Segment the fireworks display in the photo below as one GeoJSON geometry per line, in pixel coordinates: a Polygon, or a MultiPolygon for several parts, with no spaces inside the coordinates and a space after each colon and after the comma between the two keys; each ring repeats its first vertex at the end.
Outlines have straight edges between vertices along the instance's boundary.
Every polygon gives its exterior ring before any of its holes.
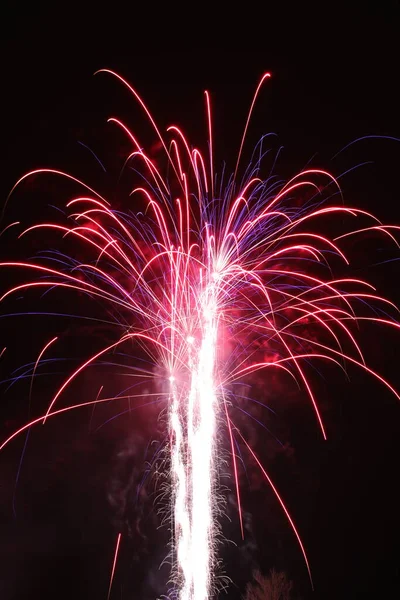
{"type": "MultiPolygon", "coordinates": [[[[398,226],[386,225],[368,211],[345,206],[338,180],[325,170],[308,167],[283,184],[272,171],[265,175],[264,166],[268,138],[262,138],[255,148],[250,163],[242,167],[242,154],[255,101],[269,74],[263,76],[253,97],[232,176],[215,170],[211,96],[205,92],[208,153],[194,147],[176,124],[161,132],[143,100],[119,74],[104,70],[127,88],[144,112],[161,144],[165,166],[145,150],[142,142],[120,119],[112,118],[109,123],[119,128],[133,148],[123,166],[133,179],[128,211],[120,212],[92,187],[68,173],[46,168],[31,171],[19,179],[12,191],[35,175],[66,177],[81,191],[67,202],[66,213],[55,222],[35,223],[21,231],[18,237],[55,235],[76,245],[85,260],[60,252],[44,252],[33,261],[3,262],[0,268],[24,271],[27,280],[7,290],[0,300],[30,291],[42,294],[57,289],[78,292],[105,306],[118,332],[118,339],[95,353],[71,372],[53,396],[46,412],[17,429],[1,444],[1,449],[22,433],[65,412],[103,403],[156,399],[168,422],[168,463],[170,472],[171,586],[167,596],[187,600],[204,600],[216,596],[217,582],[214,575],[218,562],[220,500],[221,439],[229,439],[231,471],[237,500],[239,526],[244,536],[239,471],[239,447],[260,468],[283,510],[297,540],[311,581],[311,568],[300,534],[279,492],[234,416],[238,383],[249,382],[256,371],[264,371],[266,386],[272,371],[306,392],[323,438],[328,437],[308,366],[327,363],[345,372],[347,364],[356,365],[400,398],[393,386],[366,364],[356,336],[362,320],[399,329],[396,305],[379,295],[368,281],[341,275],[350,262],[345,250],[348,238],[369,232],[381,235],[397,246],[398,226]],[[65,391],[88,367],[122,353],[130,355],[130,364],[123,363],[135,381],[126,393],[62,406],[65,391]],[[137,381],[154,381],[152,394],[134,393],[137,381]]],[[[58,341],[53,336],[42,349],[33,368],[33,374],[49,348],[58,341]]],[[[118,535],[109,589],[110,596],[122,534],[118,535]]],[[[8,228],[16,229],[20,223],[12,223],[8,228]]]]}

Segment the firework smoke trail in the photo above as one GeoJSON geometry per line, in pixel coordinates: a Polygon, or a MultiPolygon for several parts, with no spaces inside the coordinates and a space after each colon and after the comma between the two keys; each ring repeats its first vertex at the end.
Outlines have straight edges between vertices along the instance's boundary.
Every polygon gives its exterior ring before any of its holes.
{"type": "MultiPolygon", "coordinates": [[[[65,390],[86,369],[114,358],[123,348],[144,351],[161,374],[163,391],[152,395],[169,410],[174,582],[180,600],[208,600],[215,586],[213,570],[217,562],[218,433],[222,418],[226,419],[226,431],[232,450],[232,463],[242,535],[243,529],[235,445],[241,442],[272,488],[293,530],[312,578],[304,544],[279,492],[235,421],[233,384],[262,369],[277,369],[297,382],[307,393],[323,436],[327,434],[305,366],[310,361],[327,361],[343,369],[352,363],[375,377],[399,398],[390,384],[366,365],[354,331],[365,320],[400,329],[398,322],[387,312],[398,310],[391,302],[377,295],[373,286],[362,280],[332,276],[339,262],[349,265],[340,241],[367,230],[382,234],[395,243],[399,227],[385,225],[365,211],[332,203],[341,192],[337,180],[326,171],[309,168],[282,185],[273,176],[264,181],[260,176],[263,154],[262,141],[257,148],[258,157],[247,167],[242,182],[237,181],[244,139],[258,92],[269,74],[263,75],[250,107],[233,176],[218,191],[214,171],[210,96],[206,93],[209,153],[208,165],[198,148],[192,148],[177,125],[166,129],[171,141],[166,142],[144,102],[124,79],[110,71],[105,71],[120,81],[139,102],[162,144],[170,168],[167,179],[132,132],[118,118],[109,119],[134,146],[123,169],[133,164],[143,183],[132,190],[133,200],[147,204],[145,212],[123,213],[113,210],[108,202],[91,187],[66,172],[40,168],[21,177],[12,190],[33,174],[45,173],[64,177],[85,191],[67,203],[68,223],[40,223],[23,230],[20,237],[35,231],[59,232],[64,240],[84,249],[88,259],[84,262],[62,253],[44,254],[34,262],[4,263],[0,265],[35,273],[38,277],[5,291],[1,301],[18,291],[58,289],[78,291],[106,305],[118,334],[116,341],[99,350],[69,375],[53,397],[45,414],[29,422],[4,441],[0,449],[22,432],[57,415],[73,410],[106,402],[121,402],[144,396],[127,390],[126,394],[58,408],[65,390]],[[316,223],[339,216],[344,222],[361,221],[361,225],[332,239],[316,230],[316,223]],[[293,203],[293,197],[308,195],[300,205],[293,203]]],[[[138,360],[140,366],[124,365],[130,376],[140,381],[156,376],[138,360]]],[[[119,533],[109,589],[110,594],[121,537],[119,533]]]]}

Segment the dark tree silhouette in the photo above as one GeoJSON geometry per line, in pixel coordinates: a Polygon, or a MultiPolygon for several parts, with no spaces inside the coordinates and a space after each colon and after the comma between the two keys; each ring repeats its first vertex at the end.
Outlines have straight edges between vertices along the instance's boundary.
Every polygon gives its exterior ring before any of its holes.
{"type": "Polygon", "coordinates": [[[289,580],[287,575],[285,572],[272,569],[267,576],[263,575],[260,571],[253,571],[253,581],[247,584],[244,600],[290,600],[293,586],[293,582],[289,580]]]}

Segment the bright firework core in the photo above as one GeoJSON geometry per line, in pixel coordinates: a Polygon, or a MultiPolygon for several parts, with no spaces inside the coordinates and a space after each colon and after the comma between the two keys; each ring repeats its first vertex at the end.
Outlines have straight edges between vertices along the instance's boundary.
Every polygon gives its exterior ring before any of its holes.
{"type": "Polygon", "coordinates": [[[208,599],[211,580],[211,567],[213,563],[213,502],[214,472],[213,458],[215,449],[215,436],[217,401],[217,393],[215,380],[217,331],[216,288],[215,284],[210,284],[200,293],[199,314],[201,337],[197,348],[193,336],[188,336],[188,365],[190,373],[190,385],[187,396],[179,390],[174,378],[171,382],[171,407],[170,420],[173,439],[171,446],[176,550],[180,573],[180,599],[185,600],[204,600],[208,599]]]}
{"type": "MultiPolygon", "coordinates": [[[[41,173],[62,176],[84,191],[67,202],[68,218],[62,222],[36,224],[22,231],[19,238],[39,229],[60,234],[63,243],[74,243],[73,252],[47,250],[30,262],[7,262],[0,265],[35,274],[35,278],[9,289],[0,300],[26,289],[75,291],[107,306],[105,323],[117,331],[117,340],[97,351],[69,375],[51,400],[47,412],[26,424],[4,441],[0,449],[28,428],[68,411],[99,404],[145,398],[148,404],[157,402],[167,409],[171,471],[172,571],[172,596],[183,600],[206,600],[214,594],[218,506],[219,428],[229,442],[240,526],[244,536],[236,452],[239,447],[256,463],[284,511],[303,554],[310,579],[311,572],[303,542],[281,496],[237,424],[233,386],[258,371],[272,369],[305,391],[324,439],[326,433],[307,367],[309,363],[324,362],[343,370],[352,364],[372,375],[400,399],[389,383],[367,366],[355,336],[360,323],[367,321],[400,329],[390,311],[396,311],[394,304],[376,294],[374,286],[360,279],[343,277],[340,271],[350,264],[345,253],[347,237],[367,232],[382,235],[393,243],[400,227],[382,224],[374,215],[357,208],[345,208],[337,179],[323,169],[307,168],[284,184],[271,173],[266,179],[261,176],[264,138],[258,143],[241,181],[237,178],[243,145],[256,97],[268,74],[261,79],[250,107],[233,176],[217,179],[214,174],[210,98],[206,91],[208,126],[208,161],[174,124],[166,130],[171,139],[167,143],[143,101],[129,84],[116,73],[105,71],[120,81],[139,102],[162,145],[168,165],[166,176],[128,128],[119,119],[110,119],[130,141],[133,150],[125,160],[123,175],[133,161],[141,184],[129,194],[146,205],[144,211],[121,213],[95,190],[66,172],[40,168],[21,177],[12,191],[29,176],[41,173]],[[140,348],[146,359],[130,356],[130,364],[121,363],[134,384],[112,398],[100,398],[101,387],[95,400],[58,408],[59,397],[82,372],[112,356],[111,365],[126,348],[140,348]],[[156,372],[163,372],[161,393],[131,393],[144,381],[154,380],[156,372]],[[346,231],[335,237],[319,233],[317,223],[338,219],[346,231]],[[85,260],[77,259],[84,250],[85,260]]],[[[57,336],[43,346],[33,367],[32,380],[41,359],[57,345],[57,336]]],[[[118,533],[109,591],[109,596],[123,533],[118,533]]],[[[16,221],[2,231],[19,225],[16,221]]]]}

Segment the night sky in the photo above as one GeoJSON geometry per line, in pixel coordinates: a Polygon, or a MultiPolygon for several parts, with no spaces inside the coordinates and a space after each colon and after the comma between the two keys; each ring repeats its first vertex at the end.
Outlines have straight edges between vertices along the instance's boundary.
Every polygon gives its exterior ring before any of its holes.
{"type": "MultiPolygon", "coordinates": [[[[207,134],[202,90],[210,90],[214,108],[215,164],[233,166],[247,110],[259,78],[267,69],[273,76],[261,93],[250,128],[248,152],[262,134],[275,131],[283,148],[276,169],[283,178],[291,177],[309,162],[338,175],[359,164],[369,162],[341,180],[346,202],[374,213],[385,222],[400,224],[399,172],[400,142],[373,138],[360,142],[333,158],[347,143],[366,135],[400,137],[398,75],[398,3],[386,2],[383,8],[357,13],[331,3],[324,13],[259,12],[256,6],[222,20],[194,5],[183,14],[185,25],[178,24],[179,13],[166,6],[159,10],[109,5],[106,13],[98,6],[84,12],[67,4],[50,10],[42,5],[25,10],[6,2],[1,28],[3,99],[1,203],[22,173],[41,166],[64,169],[85,180],[121,209],[127,204],[126,191],[117,179],[129,147],[105,121],[110,116],[122,117],[150,145],[156,141],[137,106],[113,79],[92,74],[101,67],[112,68],[128,79],[143,96],[162,128],[177,122],[203,150],[207,134]],[[105,174],[89,150],[95,151],[107,168],[105,174]]],[[[396,598],[400,592],[399,446],[400,404],[387,390],[357,369],[349,368],[350,384],[335,370],[327,368],[314,380],[329,438],[324,442],[307,398],[278,380],[266,394],[277,415],[264,421],[285,446],[275,445],[257,425],[249,426],[255,448],[282,493],[299,528],[309,556],[316,587],[312,593],[297,542],[274,497],[248,456],[247,472],[241,473],[246,539],[241,543],[233,492],[227,493],[227,515],[221,527],[229,541],[221,549],[226,575],[234,581],[220,598],[239,599],[254,567],[266,573],[272,566],[286,571],[294,583],[295,598],[318,600],[396,598]]],[[[106,599],[117,533],[122,530],[123,540],[111,600],[154,599],[164,592],[169,566],[161,566],[169,537],[167,527],[160,528],[157,482],[163,479],[161,458],[159,477],[142,478],[164,435],[155,405],[103,424],[113,415],[113,407],[71,414],[30,432],[20,473],[19,465],[26,438],[22,437],[0,453],[0,599],[106,599]]],[[[34,416],[42,414],[67,370],[102,344],[109,333],[104,327],[62,318],[2,316],[0,350],[7,345],[1,368],[0,440],[34,416]],[[35,360],[45,341],[56,335],[65,336],[54,356],[66,358],[44,369],[34,384],[31,408],[28,404],[29,379],[8,386],[13,369],[35,360]]],[[[398,249],[379,238],[350,245],[351,274],[376,284],[381,294],[400,305],[400,262],[398,249]]],[[[62,204],[75,191],[57,180],[36,180],[13,196],[0,227],[18,219],[27,224],[54,216],[50,204],[62,204]]],[[[400,336],[393,331],[371,326],[362,328],[359,336],[368,364],[400,389],[400,336]]],[[[121,386],[118,370],[106,372],[92,370],[73,387],[67,400],[93,400],[102,381],[110,393],[121,386]]],[[[0,237],[0,253],[2,260],[30,258],[41,249],[41,240],[17,243],[14,235],[0,237]]],[[[0,315],[54,308],[51,296],[41,301],[33,293],[0,305],[0,315]]],[[[57,311],[84,314],[93,309],[87,299],[57,296],[57,311]]],[[[2,291],[19,279],[2,272],[0,283],[2,291]]]]}

